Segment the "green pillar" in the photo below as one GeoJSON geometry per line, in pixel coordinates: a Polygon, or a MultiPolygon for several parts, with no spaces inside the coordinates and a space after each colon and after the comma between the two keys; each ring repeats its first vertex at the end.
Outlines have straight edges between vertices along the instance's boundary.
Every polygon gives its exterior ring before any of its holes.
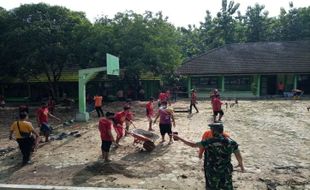
{"type": "Polygon", "coordinates": [[[86,112],[86,85],[89,80],[99,72],[107,70],[106,69],[106,67],[100,67],[96,68],[86,69],[79,70],[79,113],[76,114],[76,120],[79,121],[88,121],[89,119],[89,114],[90,113],[86,112]]]}
{"type": "Polygon", "coordinates": [[[192,84],[191,83],[191,78],[189,75],[187,79],[188,81],[187,80],[188,84],[188,97],[190,97],[191,93],[192,84]]]}
{"type": "Polygon", "coordinates": [[[224,92],[225,90],[225,77],[223,76],[221,76],[221,92],[224,92]]]}
{"type": "Polygon", "coordinates": [[[257,79],[256,83],[257,85],[256,92],[256,96],[259,97],[260,96],[261,82],[261,75],[257,75],[257,79]]]}
{"type": "Polygon", "coordinates": [[[297,83],[298,75],[294,75],[294,81],[293,88],[296,89],[297,89],[297,83]]]}

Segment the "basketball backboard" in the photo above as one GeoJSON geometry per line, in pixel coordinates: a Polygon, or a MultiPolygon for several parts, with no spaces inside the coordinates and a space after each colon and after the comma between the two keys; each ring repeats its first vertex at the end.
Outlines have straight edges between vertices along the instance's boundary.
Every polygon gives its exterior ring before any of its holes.
{"type": "Polygon", "coordinates": [[[119,58],[110,54],[107,53],[106,56],[107,72],[108,75],[115,75],[119,76],[119,58]]]}

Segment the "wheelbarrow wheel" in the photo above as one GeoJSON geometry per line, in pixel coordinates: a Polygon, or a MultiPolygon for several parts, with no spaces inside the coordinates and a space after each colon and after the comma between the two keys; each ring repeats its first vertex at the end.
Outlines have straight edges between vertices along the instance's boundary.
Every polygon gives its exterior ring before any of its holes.
{"type": "Polygon", "coordinates": [[[146,151],[150,152],[155,149],[155,144],[151,141],[146,141],[143,143],[143,147],[146,151]]]}

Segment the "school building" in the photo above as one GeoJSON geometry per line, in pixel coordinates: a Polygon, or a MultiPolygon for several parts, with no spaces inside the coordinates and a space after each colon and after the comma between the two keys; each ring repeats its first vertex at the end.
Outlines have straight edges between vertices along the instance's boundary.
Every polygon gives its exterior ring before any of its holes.
{"type": "Polygon", "coordinates": [[[277,86],[281,81],[284,85],[284,92],[290,92],[296,88],[304,91],[304,94],[310,94],[310,40],[302,41],[276,42],[238,43],[240,44],[229,44],[209,51],[203,54],[186,61],[179,67],[177,71],[180,75],[187,76],[188,82],[187,81],[188,93],[193,87],[197,90],[199,97],[208,97],[212,89],[216,88],[220,90],[221,96],[233,98],[244,98],[272,96],[277,94],[277,86]]]}
{"type": "MultiPolygon", "coordinates": [[[[151,74],[147,73],[138,81],[129,81],[124,78],[124,72],[122,69],[120,76],[107,76],[105,72],[99,73],[92,80],[87,83],[86,89],[86,93],[93,96],[97,93],[105,97],[104,101],[113,101],[117,99],[116,96],[117,91],[122,90],[124,93],[124,97],[131,99],[139,98],[138,92],[136,91],[137,87],[143,89],[145,93],[145,100],[152,96],[157,96],[160,89],[160,79],[157,77],[155,77],[151,74]],[[131,93],[129,96],[129,92],[131,93]]],[[[46,76],[43,74],[35,78],[31,78],[26,82],[16,78],[12,78],[0,81],[0,95],[4,95],[7,102],[26,102],[30,101],[35,102],[39,102],[43,99],[47,99],[50,94],[50,90],[48,85],[48,81],[46,76]]],[[[64,96],[62,95],[66,93],[66,97],[76,99],[78,98],[78,70],[81,69],[77,66],[72,66],[72,67],[64,69],[60,78],[58,82],[58,87],[60,98],[64,96]]]]}

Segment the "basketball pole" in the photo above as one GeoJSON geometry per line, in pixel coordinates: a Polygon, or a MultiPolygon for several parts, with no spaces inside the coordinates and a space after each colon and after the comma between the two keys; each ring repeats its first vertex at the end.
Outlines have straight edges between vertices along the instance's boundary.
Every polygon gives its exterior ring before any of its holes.
{"type": "Polygon", "coordinates": [[[98,72],[106,71],[106,67],[97,67],[99,68],[95,68],[85,69],[79,70],[79,113],[76,114],[76,121],[80,121],[85,122],[89,120],[89,114],[90,113],[86,112],[86,86],[87,82],[93,78],[98,72]]]}
{"type": "Polygon", "coordinates": [[[78,90],[79,98],[79,113],[77,113],[75,117],[76,121],[85,122],[89,120],[89,114],[86,110],[86,85],[88,81],[89,81],[97,75],[97,73],[101,72],[106,71],[108,75],[115,75],[119,76],[119,58],[109,54],[106,54],[106,60],[107,67],[102,67],[83,69],[79,70],[78,74],[79,78],[79,86],[78,90]]]}

